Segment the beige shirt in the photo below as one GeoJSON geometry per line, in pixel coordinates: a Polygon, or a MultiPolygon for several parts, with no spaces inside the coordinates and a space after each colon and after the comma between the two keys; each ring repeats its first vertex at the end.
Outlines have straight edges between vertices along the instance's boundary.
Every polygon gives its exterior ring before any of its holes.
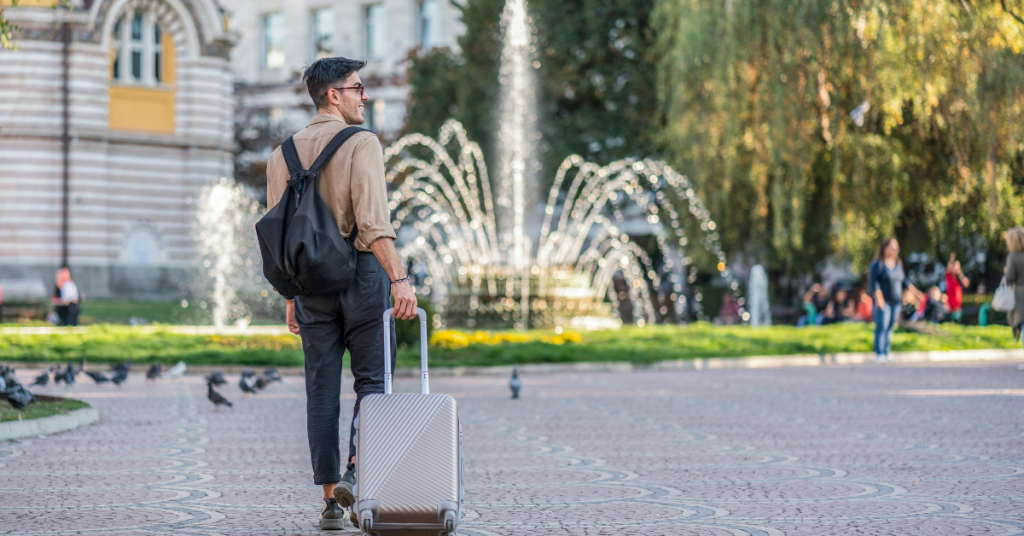
{"type": "MultiPolygon", "coordinates": [[[[317,189],[331,213],[342,235],[348,239],[354,224],[358,224],[358,235],[354,243],[357,250],[368,252],[370,244],[380,238],[397,238],[390,220],[382,148],[377,137],[372,132],[359,132],[347,140],[321,170],[317,179],[317,189]]],[[[348,126],[340,117],[322,113],[315,116],[307,127],[292,137],[300,160],[305,168],[311,166],[321,152],[335,135],[348,126]]],[[[280,146],[270,156],[267,168],[267,193],[268,209],[277,204],[285,191],[290,177],[280,146]]]]}

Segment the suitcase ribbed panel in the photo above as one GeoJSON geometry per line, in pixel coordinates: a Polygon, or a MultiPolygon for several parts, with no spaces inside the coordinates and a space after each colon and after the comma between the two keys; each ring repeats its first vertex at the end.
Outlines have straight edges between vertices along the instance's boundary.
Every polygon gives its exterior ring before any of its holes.
{"type": "Polygon", "coordinates": [[[436,522],[437,504],[441,501],[458,501],[458,426],[457,407],[453,398],[443,395],[393,395],[370,395],[363,400],[360,411],[358,480],[359,484],[359,500],[373,499],[379,501],[381,522],[398,515],[395,521],[412,522],[417,518],[422,522],[436,522]]]}
{"type": "Polygon", "coordinates": [[[458,422],[456,406],[453,399],[448,398],[436,413],[378,491],[375,498],[380,502],[382,521],[390,514],[423,514],[436,515],[436,504],[441,501],[458,502],[458,422]]]}
{"type": "Polygon", "coordinates": [[[369,395],[363,401],[360,409],[359,452],[359,499],[374,498],[382,485],[443,403],[445,397],[404,394],[393,395],[369,395]]]}

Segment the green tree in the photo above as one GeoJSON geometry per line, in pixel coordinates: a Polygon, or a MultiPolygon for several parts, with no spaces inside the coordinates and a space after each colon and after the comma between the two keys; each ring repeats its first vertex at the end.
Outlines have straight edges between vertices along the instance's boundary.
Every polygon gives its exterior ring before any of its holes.
{"type": "Polygon", "coordinates": [[[539,0],[528,5],[535,24],[540,92],[540,125],[543,135],[542,163],[545,169],[555,169],[569,154],[578,154],[589,160],[603,164],[629,156],[650,156],[657,105],[649,19],[654,0],[539,0]]]}
{"type": "MultiPolygon", "coordinates": [[[[569,154],[580,154],[590,160],[605,163],[628,156],[647,156],[650,151],[657,104],[654,89],[655,76],[648,19],[654,0],[538,0],[527,4],[535,29],[534,42],[538,71],[538,116],[542,137],[542,166],[550,172],[569,154]]],[[[470,136],[492,156],[498,127],[498,72],[501,49],[500,17],[505,0],[468,0],[460,7],[466,31],[459,39],[460,54],[442,48],[410,56],[409,79],[413,104],[409,111],[408,131],[433,135],[445,120],[452,117],[462,122],[470,136]]]]}
{"type": "Polygon", "coordinates": [[[1017,14],[1022,2],[840,0],[836,2],[786,2],[778,0],[659,0],[651,17],[656,22],[659,107],[664,123],[657,141],[675,165],[690,176],[719,222],[727,250],[751,254],[775,267],[804,272],[831,254],[863,267],[880,237],[894,233],[912,241],[915,248],[934,252],[957,247],[971,234],[996,244],[1001,229],[1024,220],[1024,170],[1020,164],[1024,148],[1024,56],[1024,25],[1017,14]]]}
{"type": "Polygon", "coordinates": [[[17,30],[17,26],[10,23],[7,19],[5,11],[9,7],[13,8],[17,7],[19,0],[10,0],[10,6],[0,5],[0,49],[11,50],[16,48],[12,40],[13,36],[13,32],[17,30]]]}
{"type": "Polygon", "coordinates": [[[470,138],[480,144],[490,161],[497,132],[498,68],[501,50],[500,16],[505,0],[467,0],[464,4],[453,3],[460,11],[465,30],[458,40],[461,53],[457,54],[446,48],[434,49],[428,52],[414,51],[410,58],[408,73],[412,103],[408,113],[407,131],[434,136],[445,120],[452,117],[464,125],[470,138]]]}

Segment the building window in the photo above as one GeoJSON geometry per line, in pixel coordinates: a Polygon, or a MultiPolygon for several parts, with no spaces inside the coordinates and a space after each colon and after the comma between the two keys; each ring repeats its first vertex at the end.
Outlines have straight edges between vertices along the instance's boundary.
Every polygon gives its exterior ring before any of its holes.
{"type": "Polygon", "coordinates": [[[440,44],[440,11],[441,5],[440,0],[425,0],[419,3],[419,41],[420,47],[424,50],[428,50],[440,44]]]}
{"type": "Polygon", "coordinates": [[[112,78],[116,81],[128,84],[153,85],[161,84],[166,77],[164,71],[164,34],[153,14],[139,11],[134,11],[122,15],[115,23],[112,37],[113,45],[112,78]]]}
{"type": "Polygon", "coordinates": [[[314,10],[312,16],[312,28],[311,35],[313,36],[312,47],[312,59],[315,60],[334,56],[334,29],[335,21],[334,10],[329,8],[314,10]]]}
{"type": "Polygon", "coordinates": [[[366,55],[369,58],[379,58],[383,57],[386,47],[386,31],[385,8],[383,4],[373,4],[365,7],[364,14],[364,28],[366,55]]]}
{"type": "Polygon", "coordinates": [[[264,16],[263,25],[263,52],[264,66],[267,68],[280,68],[284,66],[285,62],[285,55],[283,45],[284,36],[283,29],[283,22],[281,13],[273,13],[264,16]]]}

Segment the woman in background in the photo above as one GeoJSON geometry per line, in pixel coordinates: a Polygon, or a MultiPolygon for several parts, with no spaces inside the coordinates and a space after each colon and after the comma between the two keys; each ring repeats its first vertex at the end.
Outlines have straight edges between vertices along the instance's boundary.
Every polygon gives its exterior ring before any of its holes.
{"type": "Polygon", "coordinates": [[[875,322],[874,341],[874,348],[877,364],[892,360],[890,356],[892,335],[899,320],[901,312],[903,290],[908,290],[920,300],[924,298],[923,294],[907,281],[899,255],[899,242],[894,238],[887,238],[880,244],[869,270],[869,291],[874,299],[873,317],[875,322]]]}
{"type": "Polygon", "coordinates": [[[1007,264],[1004,270],[1007,284],[1015,290],[1015,308],[1008,313],[1008,324],[1013,330],[1015,338],[1021,337],[1021,330],[1024,323],[1024,227],[1017,226],[1010,229],[1006,232],[1005,239],[1010,253],[1007,259],[1007,264]]]}

